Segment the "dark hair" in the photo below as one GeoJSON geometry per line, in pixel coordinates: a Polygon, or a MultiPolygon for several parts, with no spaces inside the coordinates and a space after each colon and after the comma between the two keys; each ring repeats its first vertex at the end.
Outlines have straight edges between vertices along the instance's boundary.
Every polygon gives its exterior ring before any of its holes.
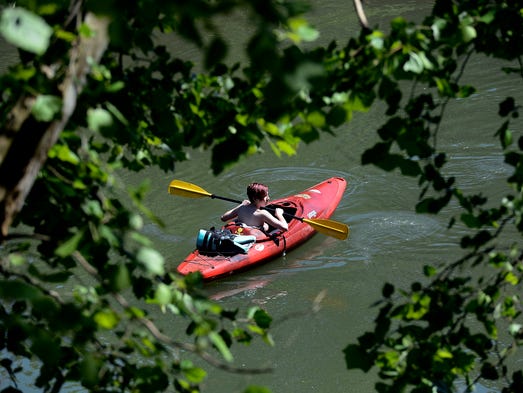
{"type": "Polygon", "coordinates": [[[261,200],[268,195],[268,188],[266,185],[259,183],[254,182],[250,184],[247,188],[247,195],[251,203],[254,203],[254,200],[261,200]]]}

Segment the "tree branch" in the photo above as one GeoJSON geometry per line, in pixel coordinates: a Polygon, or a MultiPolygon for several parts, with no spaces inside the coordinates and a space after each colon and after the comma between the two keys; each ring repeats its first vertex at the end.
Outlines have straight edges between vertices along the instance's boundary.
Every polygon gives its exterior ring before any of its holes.
{"type": "MultiPolygon", "coordinates": [[[[168,346],[194,353],[214,367],[225,371],[240,374],[262,374],[272,372],[272,368],[240,368],[231,366],[220,361],[207,352],[202,350],[193,344],[179,342],[164,334],[158,328],[149,318],[135,316],[135,319],[147,329],[156,340],[168,346]]],[[[101,279],[96,268],[87,261],[80,252],[76,251],[72,255],[82,267],[91,275],[101,282],[101,279]]],[[[114,298],[123,309],[127,310],[131,308],[127,300],[121,294],[112,292],[114,298]]]]}
{"type": "Polygon", "coordinates": [[[77,98],[86,84],[86,77],[90,70],[90,61],[99,62],[109,42],[108,31],[109,19],[105,17],[98,17],[88,12],[84,21],[93,34],[89,37],[80,37],[76,45],[72,47],[70,56],[71,60],[64,80],[62,84],[62,97],[63,105],[60,119],[47,123],[38,121],[30,115],[32,106],[35,101],[35,97],[25,97],[19,100],[9,115],[10,120],[2,135],[0,151],[0,241],[6,236],[15,216],[21,209],[31,189],[38,174],[46,160],[50,149],[56,142],[60,134],[68,122],[76,107],[77,98]]]}
{"type": "Polygon", "coordinates": [[[362,0],[353,0],[353,2],[360,24],[364,30],[370,30],[369,24],[365,14],[363,8],[361,1],[362,0]]]}

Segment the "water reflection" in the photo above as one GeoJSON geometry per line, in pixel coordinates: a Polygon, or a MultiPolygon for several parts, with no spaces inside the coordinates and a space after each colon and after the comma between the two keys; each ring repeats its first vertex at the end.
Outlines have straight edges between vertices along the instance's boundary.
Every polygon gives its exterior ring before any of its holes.
{"type": "MultiPolygon", "coordinates": [[[[253,267],[247,271],[240,273],[228,278],[209,283],[206,288],[210,297],[216,300],[220,300],[231,297],[238,299],[247,299],[256,304],[261,304],[273,299],[286,295],[286,291],[279,292],[268,296],[256,297],[257,292],[272,282],[280,279],[284,276],[314,270],[338,268],[347,265],[347,258],[342,255],[335,255],[330,251],[342,242],[332,238],[318,234],[305,245],[315,244],[311,247],[307,247],[305,251],[299,252],[300,249],[291,250],[285,257],[281,257],[258,266],[253,267]]],[[[346,246],[340,246],[339,250],[347,250],[346,246]]]]}

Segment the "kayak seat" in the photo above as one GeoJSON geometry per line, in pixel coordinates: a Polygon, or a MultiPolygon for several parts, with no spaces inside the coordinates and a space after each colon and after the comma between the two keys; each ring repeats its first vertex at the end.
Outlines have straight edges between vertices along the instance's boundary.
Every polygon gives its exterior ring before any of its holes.
{"type": "MultiPolygon", "coordinates": [[[[273,213],[276,207],[282,208],[284,211],[284,216],[285,220],[289,223],[293,220],[293,216],[296,214],[297,210],[296,206],[293,203],[287,202],[277,204],[267,205],[265,208],[273,213]]],[[[282,232],[280,229],[270,226],[268,230],[264,232],[257,230],[258,236],[256,236],[256,242],[260,243],[267,241],[273,241],[282,232]],[[264,234],[260,236],[261,232],[264,234]]],[[[247,229],[247,233],[249,233],[249,229],[244,228],[244,232],[247,229]]]]}
{"type": "MultiPolygon", "coordinates": [[[[284,211],[284,217],[287,222],[290,223],[293,218],[294,217],[291,217],[296,215],[297,209],[294,204],[293,204],[289,202],[282,202],[284,203],[266,205],[266,209],[268,210],[272,213],[274,213],[275,209],[278,208],[282,208],[284,211]]],[[[273,232],[276,228],[270,226],[268,232],[269,234],[273,232]]]]}

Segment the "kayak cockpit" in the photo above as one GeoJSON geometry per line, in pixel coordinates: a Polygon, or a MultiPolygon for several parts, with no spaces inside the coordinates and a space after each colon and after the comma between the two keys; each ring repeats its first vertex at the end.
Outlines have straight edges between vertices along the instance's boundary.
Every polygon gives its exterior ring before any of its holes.
{"type": "MultiPolygon", "coordinates": [[[[224,228],[231,230],[232,233],[239,235],[252,235],[256,236],[256,241],[259,242],[270,240],[282,232],[278,229],[270,226],[268,230],[264,231],[258,228],[249,226],[235,221],[231,221],[224,226],[224,228]]],[[[286,201],[276,204],[271,204],[266,206],[265,209],[273,213],[276,208],[282,208],[284,211],[283,215],[285,219],[289,224],[289,226],[292,225],[292,221],[298,212],[299,206],[293,202],[286,201]]]]}

